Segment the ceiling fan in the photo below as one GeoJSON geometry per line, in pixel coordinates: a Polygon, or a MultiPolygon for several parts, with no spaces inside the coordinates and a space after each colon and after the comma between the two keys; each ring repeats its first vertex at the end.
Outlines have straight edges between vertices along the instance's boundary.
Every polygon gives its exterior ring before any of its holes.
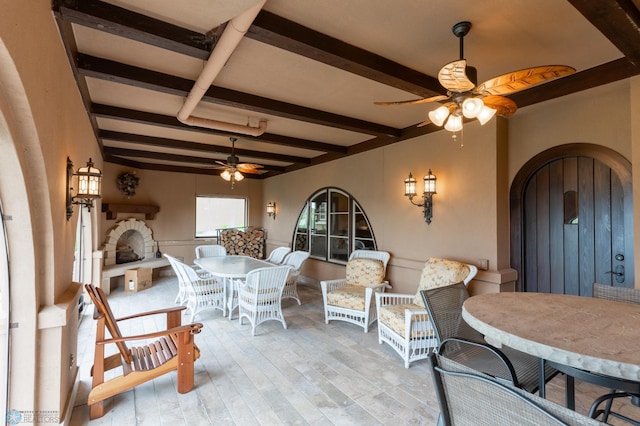
{"type": "Polygon", "coordinates": [[[515,102],[505,96],[575,72],[573,67],[561,65],[538,66],[508,73],[488,80],[477,86],[477,69],[468,65],[464,57],[464,38],[468,33],[471,27],[471,23],[467,21],[456,23],[452,28],[453,34],[460,39],[460,59],[449,63],[443,66],[438,73],[438,79],[440,83],[447,91],[446,95],[438,95],[426,98],[392,102],[375,102],[376,105],[397,105],[418,104],[434,102],[442,102],[442,106],[428,113],[428,119],[417,126],[422,126],[433,123],[455,133],[462,130],[463,117],[470,119],[476,118],[482,125],[489,121],[495,114],[505,117],[513,116],[517,109],[515,102]]]}
{"type": "Polygon", "coordinates": [[[232,182],[232,187],[234,182],[244,179],[243,173],[254,174],[261,174],[257,169],[264,167],[262,165],[247,163],[240,163],[238,157],[234,154],[236,138],[232,137],[230,139],[232,146],[231,155],[227,158],[227,162],[220,161],[216,160],[215,162],[221,166],[224,170],[220,175],[224,180],[232,182]]]}

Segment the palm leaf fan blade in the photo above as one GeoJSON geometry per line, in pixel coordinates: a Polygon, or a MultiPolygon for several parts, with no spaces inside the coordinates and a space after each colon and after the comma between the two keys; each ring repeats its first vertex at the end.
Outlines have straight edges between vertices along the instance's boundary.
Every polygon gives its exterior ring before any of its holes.
{"type": "Polygon", "coordinates": [[[476,90],[479,93],[494,95],[506,95],[530,88],[546,82],[575,72],[574,68],[563,65],[551,65],[549,66],[542,66],[525,69],[508,73],[491,79],[479,85],[476,90]]]}

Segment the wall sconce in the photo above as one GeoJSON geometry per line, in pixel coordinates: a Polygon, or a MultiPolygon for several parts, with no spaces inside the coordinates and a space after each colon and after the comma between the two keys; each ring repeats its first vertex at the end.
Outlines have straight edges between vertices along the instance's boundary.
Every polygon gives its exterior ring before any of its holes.
{"type": "Polygon", "coordinates": [[[267,212],[268,216],[275,220],[276,216],[276,203],[274,202],[269,202],[267,205],[267,212]]]}
{"type": "Polygon", "coordinates": [[[413,202],[413,198],[417,196],[416,189],[416,180],[410,173],[408,178],[404,180],[405,188],[405,196],[407,196],[412,204],[419,207],[423,207],[423,212],[426,223],[430,225],[433,214],[432,196],[437,193],[436,190],[436,176],[432,174],[431,168],[429,169],[428,174],[423,178],[424,182],[423,203],[420,204],[413,202]]]}
{"type": "Polygon", "coordinates": [[[95,168],[91,158],[90,158],[85,167],[81,167],[74,174],[73,167],[73,163],[68,156],[67,161],[67,185],[66,208],[66,217],[68,221],[73,213],[73,204],[84,205],[90,210],[93,205],[93,200],[101,198],[101,185],[102,173],[100,169],[95,168]],[[73,176],[77,176],[77,186],[72,186],[73,176]],[[73,193],[75,189],[75,196],[73,193]]]}

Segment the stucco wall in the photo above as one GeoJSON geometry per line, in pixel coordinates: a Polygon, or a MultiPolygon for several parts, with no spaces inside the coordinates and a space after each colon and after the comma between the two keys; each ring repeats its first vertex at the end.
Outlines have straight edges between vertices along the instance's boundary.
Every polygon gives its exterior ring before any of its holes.
{"type": "Polygon", "coordinates": [[[11,332],[11,356],[9,409],[32,411],[42,410],[54,412],[63,417],[70,412],[72,391],[77,371],[77,316],[73,319],[80,287],[71,283],[77,212],[69,222],[65,217],[66,161],[68,155],[78,168],[93,156],[98,168],[102,166],[99,150],[65,54],[48,0],[21,2],[2,0],[0,19],[0,93],[4,126],[0,167],[3,171],[0,190],[4,213],[16,219],[6,222],[10,259],[11,322],[18,324],[11,332]]]}
{"type": "Polygon", "coordinates": [[[99,245],[104,243],[106,234],[118,221],[131,217],[144,220],[152,230],[154,240],[159,241],[161,252],[184,258],[185,262],[192,262],[195,257],[195,246],[208,243],[195,237],[195,196],[225,196],[246,198],[248,202],[248,226],[261,226],[266,205],[262,200],[262,181],[248,178],[236,183],[232,189],[230,183],[223,180],[218,176],[201,175],[182,173],[171,173],[138,169],[112,164],[104,164],[103,203],[139,204],[160,206],[160,210],[153,220],[145,220],[143,214],[120,213],[115,220],[106,220],[106,213],[100,214],[100,234],[99,245]],[[115,179],[119,173],[135,171],[141,182],[136,190],[136,195],[128,199],[117,190],[115,179]]]}

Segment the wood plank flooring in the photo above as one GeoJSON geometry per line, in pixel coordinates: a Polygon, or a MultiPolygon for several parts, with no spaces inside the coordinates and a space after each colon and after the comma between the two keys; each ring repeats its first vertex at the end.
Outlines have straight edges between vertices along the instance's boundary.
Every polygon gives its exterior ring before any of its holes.
{"type": "MultiPolygon", "coordinates": [[[[89,305],[80,324],[78,341],[79,377],[80,383],[70,425],[213,425],[435,425],[439,410],[426,360],[413,363],[410,369],[404,369],[402,359],[386,344],[378,345],[376,324],[367,334],[354,325],[338,321],[325,325],[320,288],[314,285],[298,285],[302,306],[292,299],[283,300],[283,310],[288,326],[286,331],[278,321],[267,322],[257,327],[256,336],[252,338],[249,324],[240,325],[237,319],[223,318],[219,310],[204,311],[195,320],[204,324],[203,332],[195,337],[202,355],[195,365],[195,389],[186,394],[177,394],[175,371],[105,401],[105,416],[90,422],[86,400],[91,381],[89,372],[93,361],[95,322],[92,317],[93,307],[89,305]]],[[[117,317],[148,310],[171,306],[177,293],[177,281],[174,276],[156,279],[151,288],[138,293],[126,293],[119,289],[112,291],[109,300],[117,317]]],[[[592,399],[606,391],[577,381],[577,409],[585,414],[592,399]]],[[[150,332],[163,327],[162,318],[129,324],[121,330],[126,334],[150,332]]],[[[547,386],[548,398],[563,403],[563,378],[556,378],[547,386]]],[[[624,410],[640,419],[640,410],[624,400],[624,410]]]]}

